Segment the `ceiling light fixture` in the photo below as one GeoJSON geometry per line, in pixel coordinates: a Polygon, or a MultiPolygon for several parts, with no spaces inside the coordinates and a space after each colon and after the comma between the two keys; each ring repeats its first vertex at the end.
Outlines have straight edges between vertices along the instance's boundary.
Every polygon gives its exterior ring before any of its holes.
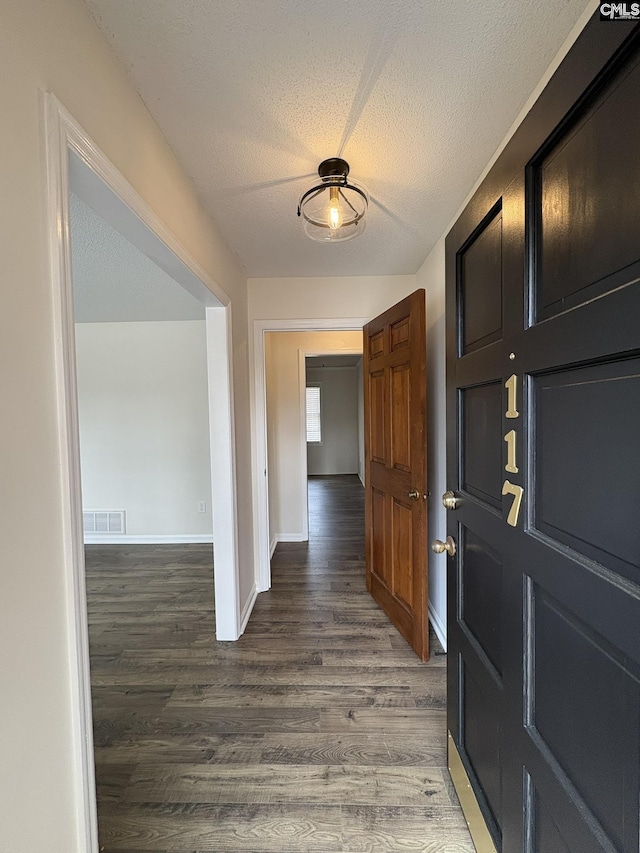
{"type": "Polygon", "coordinates": [[[361,185],[348,180],[349,165],[343,158],[331,158],[322,162],[317,169],[321,181],[305,192],[300,198],[297,213],[303,220],[304,231],[309,238],[316,241],[343,242],[353,239],[362,233],[365,228],[369,197],[367,190],[361,185]]]}

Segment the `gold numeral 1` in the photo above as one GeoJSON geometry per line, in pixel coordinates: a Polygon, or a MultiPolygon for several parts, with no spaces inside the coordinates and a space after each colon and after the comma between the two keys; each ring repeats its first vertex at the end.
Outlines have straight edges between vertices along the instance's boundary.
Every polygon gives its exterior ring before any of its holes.
{"type": "Polygon", "coordinates": [[[519,472],[516,462],[516,430],[511,430],[504,436],[504,440],[507,444],[508,458],[505,467],[506,472],[517,473],[519,472]]]}
{"type": "Polygon", "coordinates": [[[519,413],[517,409],[517,374],[512,374],[504,385],[508,391],[508,407],[505,414],[507,418],[519,418],[519,413]]]}
{"type": "Polygon", "coordinates": [[[509,480],[505,480],[502,489],[502,495],[504,496],[508,494],[513,495],[514,499],[507,518],[507,523],[514,527],[517,525],[522,499],[524,490],[523,487],[513,484],[509,480]]]}

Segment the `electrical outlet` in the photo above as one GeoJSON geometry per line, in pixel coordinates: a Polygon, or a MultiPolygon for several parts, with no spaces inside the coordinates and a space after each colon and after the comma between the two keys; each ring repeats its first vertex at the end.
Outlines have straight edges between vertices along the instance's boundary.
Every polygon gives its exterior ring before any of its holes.
{"type": "Polygon", "coordinates": [[[199,501],[198,504],[198,512],[201,513],[206,513],[207,509],[207,505],[206,501],[199,501]]]}

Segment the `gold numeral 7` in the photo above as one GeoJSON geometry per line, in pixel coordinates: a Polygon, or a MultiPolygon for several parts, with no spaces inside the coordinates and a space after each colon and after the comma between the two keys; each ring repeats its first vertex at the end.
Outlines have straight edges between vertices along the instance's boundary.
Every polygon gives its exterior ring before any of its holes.
{"type": "Polygon", "coordinates": [[[507,518],[507,523],[515,528],[517,524],[524,491],[523,487],[513,484],[509,480],[505,480],[502,489],[502,495],[505,496],[508,494],[513,495],[514,499],[507,518]]]}

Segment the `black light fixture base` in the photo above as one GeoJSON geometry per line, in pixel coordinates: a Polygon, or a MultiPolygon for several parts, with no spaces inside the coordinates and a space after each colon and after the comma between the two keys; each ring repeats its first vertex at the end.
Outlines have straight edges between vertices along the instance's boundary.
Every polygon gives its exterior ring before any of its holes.
{"type": "Polygon", "coordinates": [[[319,164],[318,171],[319,176],[323,179],[331,177],[341,177],[346,180],[350,167],[346,160],[338,157],[330,158],[319,164]]]}

